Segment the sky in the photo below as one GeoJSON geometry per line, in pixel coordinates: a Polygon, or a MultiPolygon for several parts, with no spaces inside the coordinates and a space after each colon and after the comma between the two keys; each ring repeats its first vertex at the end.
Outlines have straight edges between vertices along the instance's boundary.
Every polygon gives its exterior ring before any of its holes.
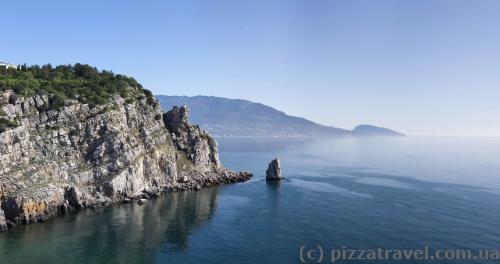
{"type": "Polygon", "coordinates": [[[409,135],[426,136],[500,136],[500,1],[436,0],[375,1],[293,0],[212,0],[146,1],[126,0],[114,1],[21,0],[1,2],[2,23],[0,30],[0,60],[13,63],[42,64],[88,63],[97,67],[132,76],[155,94],[172,95],[208,95],[251,100],[271,106],[292,115],[304,117],[322,124],[350,129],[359,124],[370,124],[392,128],[409,135]]]}

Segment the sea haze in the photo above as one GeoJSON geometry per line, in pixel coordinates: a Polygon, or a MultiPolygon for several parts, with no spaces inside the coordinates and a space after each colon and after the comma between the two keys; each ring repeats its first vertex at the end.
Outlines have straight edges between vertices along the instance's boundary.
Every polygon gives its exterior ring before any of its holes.
{"type": "MultiPolygon", "coordinates": [[[[304,139],[282,138],[219,138],[221,159],[227,167],[237,170],[252,170],[255,174],[250,182],[203,189],[197,192],[184,192],[167,194],[144,205],[123,205],[117,207],[85,211],[56,219],[44,224],[23,226],[0,235],[0,260],[4,263],[25,263],[34,259],[47,263],[140,263],[299,263],[299,247],[304,246],[343,247],[354,248],[419,249],[427,245],[432,249],[499,249],[500,241],[500,155],[500,138],[450,138],[372,137],[366,138],[304,139]],[[280,157],[285,180],[280,183],[268,184],[265,180],[265,170],[269,161],[276,156],[280,157]]],[[[492,263],[478,260],[473,263],[492,263]]]]}

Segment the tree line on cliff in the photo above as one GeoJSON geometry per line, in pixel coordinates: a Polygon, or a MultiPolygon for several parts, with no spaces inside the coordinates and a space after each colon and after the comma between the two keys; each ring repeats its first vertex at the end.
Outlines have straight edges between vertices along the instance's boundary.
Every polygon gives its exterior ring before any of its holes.
{"type": "Polygon", "coordinates": [[[92,105],[100,105],[109,102],[114,95],[119,95],[127,100],[133,100],[138,97],[142,98],[146,97],[153,100],[153,94],[148,90],[143,88],[134,78],[104,70],[99,70],[95,67],[78,63],[73,65],[60,65],[55,67],[50,64],[42,65],[22,65],[16,69],[12,69],[0,68],[0,90],[11,90],[16,94],[9,100],[14,101],[20,96],[24,97],[39,94],[49,94],[51,99],[51,108],[58,108],[62,107],[66,99],[71,99],[92,105]]]}

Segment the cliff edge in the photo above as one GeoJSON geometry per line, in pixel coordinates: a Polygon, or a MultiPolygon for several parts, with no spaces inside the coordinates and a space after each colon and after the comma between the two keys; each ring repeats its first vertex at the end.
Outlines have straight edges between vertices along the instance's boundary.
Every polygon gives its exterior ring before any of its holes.
{"type": "Polygon", "coordinates": [[[51,107],[55,101],[53,95],[43,94],[21,97],[9,90],[3,90],[0,94],[0,118],[3,124],[0,130],[0,232],[18,225],[44,221],[49,218],[76,209],[110,205],[116,203],[155,196],[163,192],[198,188],[211,185],[244,181],[251,177],[250,173],[236,173],[224,168],[219,161],[217,143],[204,131],[188,122],[189,110],[185,107],[175,107],[167,113],[162,112],[158,102],[151,96],[142,96],[129,100],[115,94],[109,102],[98,105],[87,104],[76,100],[65,100],[62,107],[51,107]]]}

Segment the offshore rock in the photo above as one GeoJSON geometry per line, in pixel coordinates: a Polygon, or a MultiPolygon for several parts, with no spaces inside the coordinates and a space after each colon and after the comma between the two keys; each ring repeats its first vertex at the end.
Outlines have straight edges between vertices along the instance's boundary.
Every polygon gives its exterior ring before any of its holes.
{"type": "Polygon", "coordinates": [[[149,98],[137,98],[133,100],[126,100],[116,95],[112,103],[94,106],[68,100],[61,109],[49,110],[50,99],[47,95],[12,98],[7,92],[0,105],[2,118],[16,122],[17,126],[0,133],[0,209],[0,230],[17,225],[42,222],[52,217],[82,208],[106,206],[138,199],[151,198],[167,191],[178,191],[219,184],[247,181],[252,175],[246,172],[238,173],[225,169],[219,161],[217,143],[208,133],[189,123],[187,107],[176,107],[164,114],[156,100],[149,98]]]}
{"type": "Polygon", "coordinates": [[[270,162],[266,171],[266,180],[271,181],[278,181],[283,179],[282,175],[281,174],[281,169],[280,162],[279,158],[276,158],[270,162]]]}

